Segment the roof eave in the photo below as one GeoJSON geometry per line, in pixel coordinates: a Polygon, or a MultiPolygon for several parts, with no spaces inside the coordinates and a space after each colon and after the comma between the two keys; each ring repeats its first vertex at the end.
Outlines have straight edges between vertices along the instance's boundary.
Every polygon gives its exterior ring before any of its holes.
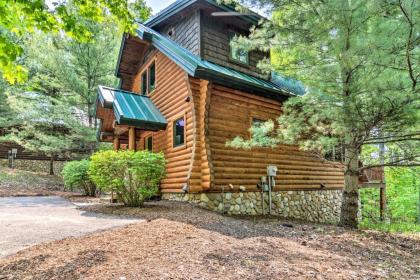
{"type": "Polygon", "coordinates": [[[296,96],[294,94],[274,88],[269,88],[249,83],[240,79],[234,77],[221,74],[219,72],[210,70],[206,68],[198,67],[195,72],[194,78],[195,77],[212,81],[228,87],[235,88],[239,90],[243,90],[247,92],[253,93],[273,99],[281,101],[284,101],[290,97],[296,96]]]}
{"type": "MultiPolygon", "coordinates": [[[[196,0],[187,0],[183,1],[179,1],[179,3],[176,2],[164,9],[153,17],[143,23],[147,26],[152,28],[166,20],[172,16],[180,12],[189,6],[200,1],[196,0]]],[[[259,23],[260,19],[264,19],[264,17],[258,14],[251,11],[251,15],[243,15],[238,17],[244,20],[251,24],[256,25],[259,23]]],[[[236,11],[234,7],[230,5],[222,4],[217,1],[211,0],[203,0],[207,3],[222,10],[227,11],[236,11]]]]}
{"type": "Polygon", "coordinates": [[[173,53],[169,47],[168,47],[163,43],[156,40],[154,40],[154,37],[152,33],[136,28],[136,32],[140,39],[148,41],[152,43],[153,43],[154,48],[155,47],[160,51],[167,56],[177,64],[181,66],[189,75],[194,76],[197,66],[198,65],[196,65],[184,60],[179,56],[173,53]]]}
{"type": "Polygon", "coordinates": [[[118,56],[117,63],[114,75],[119,78],[120,78],[120,75],[119,70],[122,57],[122,55],[124,47],[127,34],[125,33],[124,33],[121,40],[119,52],[118,56]]]}

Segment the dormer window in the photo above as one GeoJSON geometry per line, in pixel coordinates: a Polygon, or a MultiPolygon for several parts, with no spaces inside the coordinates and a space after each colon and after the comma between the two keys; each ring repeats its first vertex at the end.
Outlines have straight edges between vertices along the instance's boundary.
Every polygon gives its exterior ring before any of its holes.
{"type": "Polygon", "coordinates": [[[234,38],[236,34],[232,33],[231,32],[230,39],[230,59],[236,62],[238,62],[244,64],[249,64],[249,52],[246,50],[238,46],[232,46],[231,43],[234,38]]]}

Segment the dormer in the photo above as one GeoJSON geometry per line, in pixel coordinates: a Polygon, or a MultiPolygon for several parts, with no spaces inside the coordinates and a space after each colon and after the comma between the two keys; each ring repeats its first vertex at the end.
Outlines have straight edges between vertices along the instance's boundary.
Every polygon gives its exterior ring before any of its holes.
{"type": "Polygon", "coordinates": [[[251,27],[257,25],[262,18],[258,15],[254,13],[244,14],[237,13],[234,7],[217,3],[217,1],[209,0],[179,0],[174,3],[147,21],[145,25],[151,28],[185,48],[203,59],[259,78],[268,79],[269,75],[257,68],[258,61],[269,57],[269,53],[265,53],[260,51],[253,51],[249,52],[239,49],[235,49],[230,46],[230,42],[235,35],[242,35],[247,36],[251,27]]]}

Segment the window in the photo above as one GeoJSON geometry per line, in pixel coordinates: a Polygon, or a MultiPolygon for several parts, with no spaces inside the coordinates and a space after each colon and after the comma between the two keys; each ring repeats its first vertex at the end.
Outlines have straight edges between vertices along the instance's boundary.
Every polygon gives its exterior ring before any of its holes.
{"type": "Polygon", "coordinates": [[[252,126],[255,127],[259,127],[265,123],[267,121],[265,120],[264,120],[256,118],[252,118],[252,126]]]}
{"type": "Polygon", "coordinates": [[[150,93],[155,89],[155,63],[153,62],[149,67],[148,71],[149,73],[148,90],[149,94],[150,93]]]}
{"type": "Polygon", "coordinates": [[[152,151],[153,151],[153,137],[151,136],[147,137],[146,136],[144,144],[145,146],[145,150],[152,151]]]}
{"type": "MultiPolygon", "coordinates": [[[[238,46],[232,46],[230,43],[230,58],[235,61],[245,64],[248,64],[249,60],[249,55],[248,51],[238,46]]],[[[235,35],[233,32],[230,36],[230,42],[232,42],[232,41],[235,36],[235,35]]]]}
{"type": "Polygon", "coordinates": [[[184,145],[185,141],[184,135],[185,133],[185,121],[184,117],[177,119],[173,124],[173,146],[176,147],[184,145]]]}
{"type": "Polygon", "coordinates": [[[267,120],[256,118],[253,117],[251,120],[251,123],[250,138],[254,137],[253,136],[253,131],[254,133],[253,129],[255,128],[258,128],[263,125],[266,121],[267,120]]]}
{"type": "Polygon", "coordinates": [[[146,95],[147,91],[147,71],[143,71],[145,72],[141,75],[141,93],[142,95],[146,95]]]}

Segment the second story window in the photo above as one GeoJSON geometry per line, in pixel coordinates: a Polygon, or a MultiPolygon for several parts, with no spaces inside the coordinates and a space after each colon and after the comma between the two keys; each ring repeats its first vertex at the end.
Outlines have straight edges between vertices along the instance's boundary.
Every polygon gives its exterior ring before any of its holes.
{"type": "Polygon", "coordinates": [[[153,91],[155,88],[156,79],[155,78],[155,63],[153,62],[149,67],[148,71],[149,73],[148,90],[149,93],[153,91]]]}
{"type": "MultiPolygon", "coordinates": [[[[231,44],[230,45],[230,58],[234,61],[239,62],[243,64],[249,64],[249,52],[239,46],[234,46],[231,44]]],[[[230,44],[235,36],[235,34],[232,33],[230,36],[230,44]]]]}
{"type": "Polygon", "coordinates": [[[155,62],[153,61],[143,72],[141,75],[140,88],[140,93],[143,95],[147,95],[151,93],[156,87],[156,75],[155,71],[156,67],[155,66],[155,62]]]}
{"type": "Polygon", "coordinates": [[[147,91],[147,71],[143,71],[145,72],[141,75],[141,93],[142,95],[146,95],[147,91]]]}

